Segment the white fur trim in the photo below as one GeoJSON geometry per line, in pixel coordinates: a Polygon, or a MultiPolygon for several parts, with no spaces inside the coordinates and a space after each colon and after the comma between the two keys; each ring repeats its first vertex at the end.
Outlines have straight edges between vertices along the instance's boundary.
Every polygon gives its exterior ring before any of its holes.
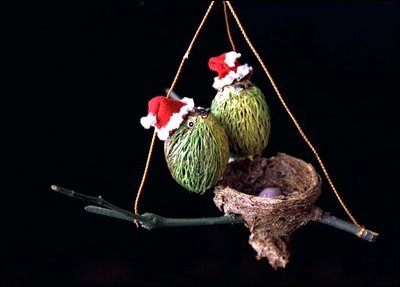
{"type": "Polygon", "coordinates": [[[156,128],[156,131],[159,139],[163,141],[166,141],[168,139],[169,135],[169,131],[163,128],[161,129],[160,130],[156,128]]]}
{"type": "Polygon", "coordinates": [[[224,78],[220,79],[217,77],[214,78],[213,88],[217,89],[218,90],[227,85],[228,85],[232,84],[235,80],[239,81],[249,74],[252,70],[253,70],[251,66],[248,66],[248,64],[243,64],[245,65],[238,66],[237,69],[236,74],[234,71],[230,71],[224,78]]]}
{"type": "Polygon", "coordinates": [[[146,129],[148,129],[152,126],[154,126],[157,121],[157,120],[154,114],[150,113],[145,117],[142,117],[140,120],[141,125],[146,129]]]}
{"type": "Polygon", "coordinates": [[[194,107],[194,103],[193,99],[184,97],[181,101],[185,103],[187,105],[182,106],[179,112],[177,113],[172,114],[169,121],[166,126],[162,127],[161,129],[155,128],[156,131],[159,139],[163,141],[167,140],[169,136],[170,132],[176,129],[180,126],[183,121],[184,116],[190,112],[194,107]]]}
{"type": "Polygon", "coordinates": [[[237,67],[236,75],[236,80],[240,80],[244,78],[246,76],[251,72],[252,72],[253,68],[247,64],[245,64],[237,67]]]}
{"type": "Polygon", "coordinates": [[[234,81],[236,77],[234,76],[236,75],[234,71],[230,71],[226,76],[221,79],[220,80],[218,76],[214,78],[213,88],[217,89],[218,90],[225,86],[230,84],[234,81]]]}
{"type": "Polygon", "coordinates": [[[242,56],[240,55],[242,54],[238,53],[234,52],[236,51],[232,51],[225,54],[225,58],[224,62],[230,67],[234,67],[235,65],[235,61],[242,56]]]}

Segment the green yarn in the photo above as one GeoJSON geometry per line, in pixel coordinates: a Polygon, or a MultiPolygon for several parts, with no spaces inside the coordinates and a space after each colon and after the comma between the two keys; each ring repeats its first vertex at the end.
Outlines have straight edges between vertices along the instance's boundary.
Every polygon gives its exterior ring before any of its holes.
{"type": "Polygon", "coordinates": [[[170,171],[174,179],[182,186],[192,192],[202,194],[208,189],[215,185],[221,178],[227,166],[229,155],[229,149],[228,138],[225,132],[213,115],[209,113],[209,109],[197,108],[190,113],[184,123],[165,141],[164,148],[165,157],[170,171]]]}
{"type": "Polygon", "coordinates": [[[252,157],[256,155],[260,155],[267,146],[270,134],[271,125],[269,109],[262,91],[248,80],[244,80],[234,84],[223,87],[217,94],[213,100],[211,106],[211,111],[224,128],[228,136],[231,155],[235,157],[252,157]]]}

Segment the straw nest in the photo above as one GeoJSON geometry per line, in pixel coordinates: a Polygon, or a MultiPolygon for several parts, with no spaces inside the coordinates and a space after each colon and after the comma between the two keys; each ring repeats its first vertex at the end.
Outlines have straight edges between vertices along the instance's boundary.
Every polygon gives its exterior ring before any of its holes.
{"type": "Polygon", "coordinates": [[[226,214],[234,214],[241,215],[244,219],[245,225],[250,231],[249,243],[257,253],[256,259],[267,258],[271,266],[275,269],[285,267],[289,260],[290,252],[288,245],[291,233],[295,230],[311,221],[319,220],[323,211],[315,205],[321,191],[321,178],[312,165],[300,159],[279,152],[276,156],[269,158],[258,156],[252,161],[248,159],[231,162],[228,166],[223,178],[214,189],[214,202],[219,209],[226,214]],[[278,187],[282,194],[278,196],[268,198],[258,196],[260,191],[267,187],[278,187]]]}

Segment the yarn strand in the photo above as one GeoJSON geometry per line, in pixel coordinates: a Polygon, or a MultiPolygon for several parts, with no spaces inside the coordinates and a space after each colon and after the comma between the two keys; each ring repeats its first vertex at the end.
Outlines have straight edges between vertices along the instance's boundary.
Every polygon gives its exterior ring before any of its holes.
{"type": "Polygon", "coordinates": [[[248,45],[259,62],[268,78],[272,86],[284,108],[288,114],[298,131],[302,138],[311,150],[318,162],[329,184],[342,207],[351,220],[354,224],[359,230],[359,237],[364,233],[365,228],[357,222],[355,218],[350,211],[342,199],[332,181],[325,166],[316,149],[308,138],[305,134],[299,123],[296,119],[293,114],[290,110],[285,101],[266,66],[262,60],[260,56],[251,42],[231,4],[230,1],[224,1],[228,6],[238,26],[248,45]]]}
{"type": "Polygon", "coordinates": [[[236,52],[236,48],[234,43],[233,40],[231,33],[229,21],[229,16],[228,14],[226,1],[223,1],[224,15],[226,26],[227,33],[230,43],[232,47],[232,50],[236,52]]]}
{"type": "MultiPolygon", "coordinates": [[[[193,47],[194,43],[198,36],[213,6],[215,1],[211,1],[209,6],[192,39],[181,61],[175,76],[166,96],[168,99],[172,92],[181,73],[183,66],[189,55],[191,50],[193,47]]],[[[156,135],[156,131],[154,131],[150,144],[146,162],[143,173],[142,177],[141,182],[138,189],[134,204],[134,211],[135,215],[139,214],[138,210],[139,200],[141,196],[144,186],[145,181],[146,181],[154,148],[155,141],[156,135]]],[[[138,228],[139,227],[139,223],[137,219],[135,219],[134,222],[138,228]]]]}

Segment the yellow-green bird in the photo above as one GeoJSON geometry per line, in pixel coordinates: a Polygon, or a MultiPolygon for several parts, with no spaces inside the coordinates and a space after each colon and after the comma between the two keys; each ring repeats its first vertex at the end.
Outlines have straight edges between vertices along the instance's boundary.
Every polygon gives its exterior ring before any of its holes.
{"type": "Polygon", "coordinates": [[[231,51],[209,59],[208,65],[211,70],[217,72],[218,76],[214,78],[213,87],[218,91],[211,104],[211,112],[216,117],[227,133],[229,141],[230,155],[235,158],[252,157],[262,154],[268,143],[270,135],[271,125],[269,109],[263,93],[256,85],[249,80],[253,70],[248,64],[241,65],[238,60],[242,55],[234,51],[231,51]]]}
{"type": "Polygon", "coordinates": [[[223,175],[227,166],[229,157],[229,149],[228,138],[223,128],[208,109],[200,107],[195,107],[192,99],[186,98],[178,100],[167,98],[163,96],[157,96],[149,101],[148,110],[148,115],[141,118],[141,124],[146,128],[154,127],[159,138],[164,141],[164,153],[167,164],[173,178],[182,186],[188,190],[195,193],[202,194],[217,183],[223,175]]]}

